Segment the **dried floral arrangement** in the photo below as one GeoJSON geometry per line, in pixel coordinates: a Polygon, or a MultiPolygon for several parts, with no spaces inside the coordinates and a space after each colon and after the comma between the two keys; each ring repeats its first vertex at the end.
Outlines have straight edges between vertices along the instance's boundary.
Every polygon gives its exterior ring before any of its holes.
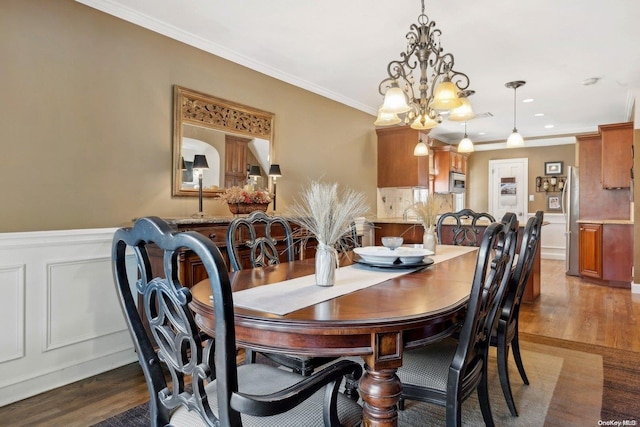
{"type": "Polygon", "coordinates": [[[230,204],[243,203],[249,204],[254,203],[265,204],[271,202],[271,194],[266,190],[258,189],[251,192],[237,186],[234,186],[227,189],[220,197],[220,199],[230,204]]]}
{"type": "Polygon", "coordinates": [[[354,218],[364,216],[369,210],[364,193],[360,193],[350,189],[344,189],[339,192],[337,183],[325,183],[314,181],[300,193],[300,200],[295,199],[293,205],[289,208],[291,220],[315,236],[319,244],[334,247],[344,235],[350,231],[354,218]]]}
{"type": "Polygon", "coordinates": [[[443,199],[434,194],[429,194],[426,201],[416,203],[407,209],[415,213],[418,219],[426,229],[433,227],[435,227],[437,219],[443,204],[443,199]]]}

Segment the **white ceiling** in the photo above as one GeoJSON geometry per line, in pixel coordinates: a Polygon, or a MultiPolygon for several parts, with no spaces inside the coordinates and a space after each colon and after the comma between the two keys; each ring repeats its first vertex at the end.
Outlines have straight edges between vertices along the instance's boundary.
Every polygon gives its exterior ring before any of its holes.
{"type": "MultiPolygon", "coordinates": [[[[444,50],[455,55],[456,69],[467,74],[476,93],[470,99],[476,113],[490,112],[493,116],[468,122],[468,132],[473,141],[504,141],[513,128],[513,90],[505,88],[504,83],[523,79],[528,83],[517,91],[517,128],[526,139],[543,138],[597,131],[598,124],[631,121],[633,93],[640,88],[640,0],[425,0],[425,12],[442,32],[441,40],[444,50]],[[583,80],[594,77],[599,79],[596,85],[582,85],[583,80]],[[525,98],[533,98],[535,102],[521,103],[525,98]]],[[[387,64],[406,48],[405,35],[420,13],[420,0],[321,0],[75,0],[82,3],[303,88],[374,115],[382,100],[377,86],[385,76],[387,64]]],[[[457,143],[464,133],[463,124],[445,121],[431,133],[446,142],[457,143]]]]}

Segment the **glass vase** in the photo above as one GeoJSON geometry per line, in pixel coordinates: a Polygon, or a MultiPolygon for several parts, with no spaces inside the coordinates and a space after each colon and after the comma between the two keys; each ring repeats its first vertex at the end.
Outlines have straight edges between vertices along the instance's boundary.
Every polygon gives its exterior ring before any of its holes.
{"type": "Polygon", "coordinates": [[[326,287],[333,286],[335,283],[335,272],[337,268],[337,252],[334,248],[319,242],[315,256],[315,271],[316,285],[326,287]]]}
{"type": "Polygon", "coordinates": [[[434,227],[430,226],[431,227],[424,227],[423,242],[423,248],[428,250],[434,253],[435,255],[436,251],[437,241],[437,236],[434,227]]]}

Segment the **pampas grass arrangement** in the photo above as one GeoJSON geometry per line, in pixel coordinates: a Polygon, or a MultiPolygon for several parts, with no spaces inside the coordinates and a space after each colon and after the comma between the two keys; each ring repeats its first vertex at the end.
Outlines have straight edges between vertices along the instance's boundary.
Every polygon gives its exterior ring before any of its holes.
{"type": "Polygon", "coordinates": [[[428,195],[426,202],[418,202],[408,208],[409,211],[413,211],[425,229],[429,229],[435,227],[438,215],[442,207],[442,199],[434,194],[433,193],[428,195]]]}
{"type": "Polygon", "coordinates": [[[332,278],[337,266],[337,253],[336,246],[341,238],[349,232],[355,217],[363,216],[369,211],[365,195],[350,189],[338,190],[338,184],[313,181],[308,187],[301,192],[300,199],[296,199],[290,208],[291,220],[313,235],[319,243],[316,254],[316,272],[317,284],[321,286],[333,286],[332,278]],[[327,257],[331,259],[328,261],[321,261],[327,257]]]}

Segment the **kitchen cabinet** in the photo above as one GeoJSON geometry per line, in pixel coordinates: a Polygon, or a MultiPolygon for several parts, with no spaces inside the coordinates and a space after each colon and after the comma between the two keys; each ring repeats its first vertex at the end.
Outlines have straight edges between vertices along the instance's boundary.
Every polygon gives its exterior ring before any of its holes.
{"type": "Polygon", "coordinates": [[[603,246],[602,250],[603,258],[603,280],[608,281],[610,286],[630,287],[632,280],[633,252],[633,225],[629,224],[605,224],[603,227],[603,246]]]}
{"type": "MultiPolygon", "coordinates": [[[[603,188],[602,181],[602,157],[604,153],[600,134],[595,133],[577,136],[576,141],[578,153],[577,157],[579,169],[579,209],[580,219],[589,222],[602,223],[602,220],[617,219],[630,219],[630,189],[618,190],[611,190],[603,188]]],[[[616,165],[610,165],[609,168],[616,168],[616,165]]]]}
{"type": "Polygon", "coordinates": [[[581,223],[579,227],[579,274],[584,277],[588,277],[598,279],[602,278],[602,224],[581,223]]]}
{"type": "Polygon", "coordinates": [[[429,157],[414,156],[413,151],[420,138],[426,145],[428,141],[428,132],[415,130],[406,125],[388,128],[376,129],[377,137],[377,184],[378,188],[393,187],[413,187],[418,186],[429,187],[429,157]]]}
{"type": "Polygon", "coordinates": [[[450,192],[450,173],[454,172],[463,174],[467,174],[467,155],[457,152],[455,146],[445,146],[441,147],[433,147],[434,167],[434,192],[450,192]]]}
{"type": "Polygon", "coordinates": [[[632,280],[633,250],[633,224],[625,221],[608,220],[610,221],[579,222],[579,274],[583,277],[590,278],[609,286],[629,288],[632,280]]]}
{"type": "Polygon", "coordinates": [[[602,164],[602,187],[605,189],[615,189],[630,188],[631,176],[631,170],[633,166],[633,154],[632,150],[633,138],[633,122],[613,124],[600,125],[599,129],[601,136],[602,152],[602,156],[601,160],[602,164]]]}

